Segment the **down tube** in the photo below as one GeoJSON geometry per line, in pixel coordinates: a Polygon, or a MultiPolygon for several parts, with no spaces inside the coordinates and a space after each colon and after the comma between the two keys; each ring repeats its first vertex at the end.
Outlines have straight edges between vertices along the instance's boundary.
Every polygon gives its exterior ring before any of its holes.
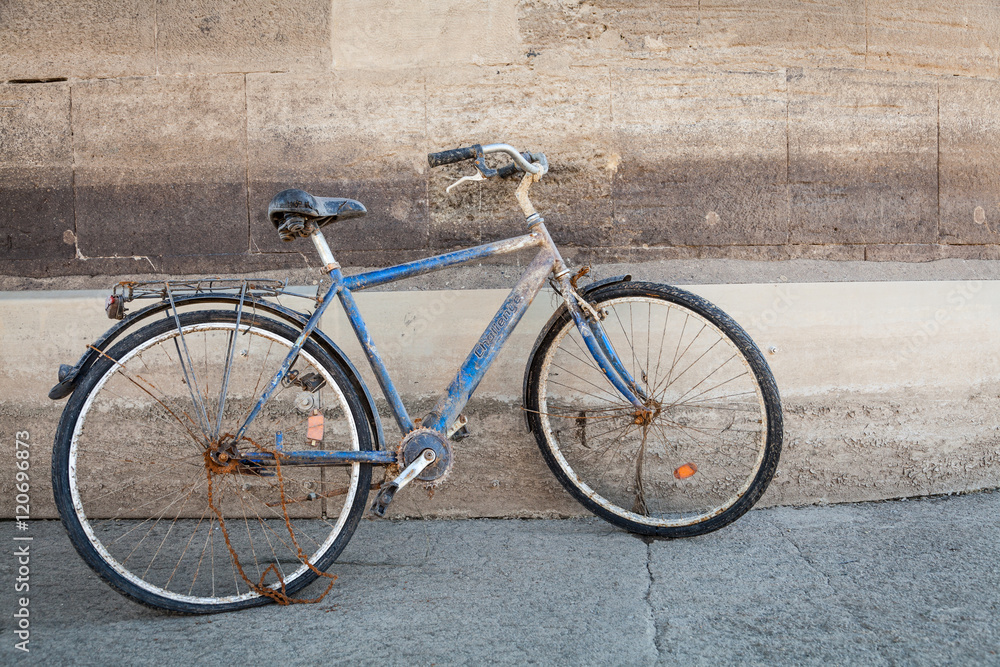
{"type": "Polygon", "coordinates": [[[446,392],[423,421],[423,426],[442,432],[457,418],[514,329],[543,285],[555,262],[555,255],[547,249],[539,252],[501,306],[499,310],[463,364],[446,392]]]}

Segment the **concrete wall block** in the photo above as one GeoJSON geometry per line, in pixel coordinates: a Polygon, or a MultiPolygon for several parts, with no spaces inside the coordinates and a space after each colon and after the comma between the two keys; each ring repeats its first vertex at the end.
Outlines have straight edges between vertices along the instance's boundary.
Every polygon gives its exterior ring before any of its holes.
{"type": "Polygon", "coordinates": [[[725,73],[673,68],[614,70],[612,78],[616,153],[621,159],[614,181],[616,245],[745,245],[782,243],[787,240],[788,210],[786,187],[786,111],[784,73],[725,73]]]}
{"type": "MultiPolygon", "coordinates": [[[[785,445],[775,482],[763,503],[851,502],[967,490],[995,485],[998,467],[995,405],[1000,386],[1000,357],[991,353],[991,334],[1000,324],[1000,281],[925,281],[690,285],[686,288],[712,301],[741,324],[766,355],[782,394],[786,424],[785,445]]],[[[520,403],[524,366],[534,338],[560,300],[547,289],[536,298],[467,409],[474,438],[456,449],[456,475],[431,505],[420,502],[419,494],[404,495],[395,510],[406,516],[535,516],[546,513],[584,514],[579,507],[550,496],[558,489],[524,429],[520,403]],[[482,499],[469,497],[476,485],[490,485],[482,499]]],[[[25,292],[0,294],[0,403],[0,432],[29,430],[36,462],[46,460],[63,404],[45,399],[59,363],[75,363],[85,346],[108,328],[101,292],[25,292]]],[[[412,416],[425,415],[506,295],[504,289],[360,292],[358,303],[412,416]]],[[[349,325],[337,308],[324,315],[322,326],[358,365],[367,382],[377,391],[349,325]]],[[[0,473],[0,514],[10,516],[10,473],[0,473]]],[[[399,434],[390,419],[383,421],[390,442],[399,434]]],[[[50,516],[51,505],[40,504],[37,517],[50,516]]]]}
{"type": "Polygon", "coordinates": [[[746,64],[775,67],[798,65],[848,68],[863,67],[865,50],[865,0],[845,0],[833,3],[814,3],[797,0],[766,0],[762,2],[747,2],[743,0],[705,0],[699,4],[700,15],[698,45],[694,62],[705,65],[710,64],[723,65],[746,64]]]}
{"type": "Polygon", "coordinates": [[[879,244],[866,246],[865,251],[865,259],[869,261],[890,262],[929,262],[947,259],[978,260],[994,261],[1000,258],[1000,245],[920,244],[879,244]]]}
{"type": "Polygon", "coordinates": [[[576,64],[617,64],[627,59],[657,57],[689,62],[696,57],[699,33],[698,0],[674,0],[652,3],[639,0],[620,2],[605,0],[583,3],[567,0],[522,2],[518,7],[520,29],[529,58],[540,65],[553,63],[576,64]]]}
{"type": "Polygon", "coordinates": [[[588,3],[564,2],[529,2],[518,5],[521,30],[533,62],[613,63],[620,64],[630,60],[652,60],[675,65],[739,66],[754,69],[775,69],[790,65],[863,67],[865,50],[865,17],[863,0],[854,0],[822,6],[789,0],[771,0],[753,3],[731,1],[612,2],[604,0],[588,3]]]}
{"type": "Polygon", "coordinates": [[[937,237],[937,93],[935,81],[906,75],[834,70],[834,71],[789,71],[788,174],[791,191],[791,240],[797,243],[935,242],[937,237]]]}
{"type": "Polygon", "coordinates": [[[154,16],[154,0],[125,0],[121,2],[107,2],[103,0],[85,0],[77,2],[63,2],[59,0],[9,0],[0,5],[0,79],[42,79],[76,77],[82,78],[146,75],[155,73],[154,16]]]}
{"type": "Polygon", "coordinates": [[[152,272],[156,269],[155,261],[145,257],[95,258],[65,258],[47,259],[43,257],[34,257],[29,259],[0,260],[0,276],[10,276],[6,284],[12,289],[34,289],[41,282],[57,285],[63,283],[62,277],[71,276],[87,276],[92,280],[91,284],[105,285],[112,284],[115,276],[130,277],[152,272]],[[38,282],[33,279],[43,279],[38,282]]]}
{"type": "MultiPolygon", "coordinates": [[[[531,190],[531,198],[557,243],[581,245],[611,245],[610,178],[617,160],[611,151],[611,104],[607,69],[598,68],[533,71],[523,66],[498,69],[435,70],[429,73],[426,94],[429,150],[436,151],[478,144],[507,143],[522,151],[544,151],[550,163],[550,174],[531,190]]],[[[459,177],[476,173],[470,163],[464,163],[430,170],[429,190],[432,246],[439,247],[496,240],[525,232],[524,218],[512,195],[518,180],[465,184],[447,194],[444,189],[459,177]]],[[[510,159],[501,156],[496,163],[505,165],[510,159]]]]}
{"type": "Polygon", "coordinates": [[[872,68],[914,72],[920,70],[968,76],[997,77],[1000,73],[1000,7],[993,2],[978,0],[962,0],[946,3],[929,3],[918,0],[870,0],[867,4],[868,22],[868,44],[867,67],[872,68]]]}
{"type": "Polygon", "coordinates": [[[1000,84],[994,81],[945,79],[940,82],[940,185],[941,237],[943,241],[955,243],[1000,243],[1000,133],[1000,84]]]}
{"type": "Polygon", "coordinates": [[[79,247],[85,256],[203,254],[247,252],[246,149],[244,122],[244,77],[240,75],[182,78],[161,77],[99,81],[74,86],[74,139],[77,156],[76,182],[79,247]]]}
{"type": "Polygon", "coordinates": [[[256,75],[248,77],[248,121],[251,191],[251,235],[253,251],[288,251],[291,244],[283,244],[266,218],[267,204],[281,189],[300,188],[321,196],[341,196],[359,199],[369,210],[367,217],[328,226],[327,235],[335,249],[356,250],[424,248],[427,242],[427,217],[425,201],[426,151],[424,81],[420,72],[412,70],[389,73],[373,72],[339,73],[322,76],[256,75]]]}
{"type": "Polygon", "coordinates": [[[0,166],[0,262],[12,260],[31,260],[37,262],[45,260],[69,259],[75,256],[75,243],[73,207],[73,178],[71,167],[12,167],[0,166]]]}
{"type": "Polygon", "coordinates": [[[67,83],[0,85],[0,260],[51,260],[72,258],[75,253],[73,202],[72,150],[70,124],[70,89],[67,83]]]}
{"type": "Polygon", "coordinates": [[[206,2],[202,0],[163,0],[157,4],[157,49],[159,74],[186,73],[277,71],[328,71],[331,66],[331,8],[329,0],[310,0],[306,2],[286,3],[275,0],[240,0],[236,2],[206,2]]]}
{"type": "Polygon", "coordinates": [[[0,84],[0,165],[12,167],[25,166],[71,166],[73,158],[70,123],[70,87],[67,82],[53,83],[21,84],[0,84]]]}
{"type": "MultiPolygon", "coordinates": [[[[56,373],[60,363],[75,364],[90,342],[107,329],[110,322],[104,314],[101,296],[95,293],[82,294],[25,292],[6,296],[0,304],[0,358],[5,359],[0,374],[0,404],[3,408],[0,418],[0,433],[4,434],[1,453],[13,461],[13,435],[15,431],[28,431],[30,435],[32,483],[32,518],[56,518],[47,469],[56,429],[65,401],[53,402],[47,398],[47,392],[58,381],[56,373]]],[[[14,465],[5,465],[0,468],[0,488],[13,490],[14,465]]],[[[13,510],[13,501],[1,503],[9,517],[13,510]]]]}
{"type": "Polygon", "coordinates": [[[332,12],[333,56],[335,69],[374,69],[461,64],[493,65],[515,62],[523,58],[516,14],[516,0],[376,0],[334,0],[332,12]]]}

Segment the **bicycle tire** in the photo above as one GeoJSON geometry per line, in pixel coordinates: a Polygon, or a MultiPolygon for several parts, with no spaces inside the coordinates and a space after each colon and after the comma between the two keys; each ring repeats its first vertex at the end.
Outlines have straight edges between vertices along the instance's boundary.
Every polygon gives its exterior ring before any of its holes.
{"type": "Polygon", "coordinates": [[[635,533],[664,537],[686,537],[707,533],[731,523],[751,508],[765,491],[778,465],[783,435],[779,392],[770,369],[756,345],[737,323],[707,300],[673,286],[628,281],[593,290],[586,298],[602,316],[602,326],[626,368],[651,398],[652,417],[645,418],[614,389],[588,352],[566,307],[557,312],[541,335],[527,374],[526,415],[546,463],[569,493],[592,512],[615,525],[635,533]]]}
{"type": "MultiPolygon", "coordinates": [[[[371,466],[321,467],[285,466],[277,476],[274,471],[231,463],[210,473],[205,444],[233,434],[289,352],[299,333],[294,328],[250,312],[242,312],[238,334],[235,311],[181,312],[178,324],[171,316],[138,329],[105,352],[82,379],[63,411],[54,445],[52,476],[55,502],[73,545],[91,568],[121,594],[149,606],[180,613],[213,613],[255,606],[276,599],[285,602],[329,567],[347,544],[363,513],[370,488],[371,466]],[[196,386],[205,414],[194,399],[196,386]]],[[[239,449],[275,449],[280,431],[285,450],[309,448],[308,415],[323,415],[325,449],[373,450],[373,430],[351,381],[350,372],[309,339],[291,367],[300,379],[314,372],[323,382],[314,392],[305,384],[282,383],[247,431],[239,449]]]]}

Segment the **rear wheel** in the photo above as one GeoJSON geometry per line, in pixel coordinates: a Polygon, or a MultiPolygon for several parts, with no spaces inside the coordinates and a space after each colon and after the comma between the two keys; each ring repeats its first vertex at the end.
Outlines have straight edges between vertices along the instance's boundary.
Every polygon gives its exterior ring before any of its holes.
{"type": "MultiPolygon", "coordinates": [[[[240,463],[237,456],[213,457],[207,453],[233,436],[293,346],[299,332],[285,325],[244,311],[238,329],[234,311],[200,311],[180,314],[179,327],[172,317],[148,325],[112,347],[86,374],[66,406],[57,432],[53,461],[53,484],[57,507],[74,546],[97,573],[120,592],[144,604],[179,612],[208,613],[249,607],[275,599],[283,601],[321,575],[345,547],[365,508],[372,467],[358,464],[340,467],[255,467],[240,463]]],[[[312,341],[308,341],[289,370],[294,382],[283,382],[234,448],[237,452],[284,450],[372,450],[372,431],[346,370],[312,341]]]]}
{"type": "Polygon", "coordinates": [[[620,395],[593,360],[567,310],[563,309],[544,332],[528,372],[527,416],[544,458],[565,488],[588,509],[618,526],[637,533],[669,537],[691,536],[715,530],[737,519],[756,502],[769,484],[778,462],[782,439],[782,417],[777,386],[761,353],[743,329],[720,310],[698,296],[670,286],[647,283],[625,283],[602,288],[587,297],[601,316],[601,325],[626,369],[648,396],[647,410],[638,410],[620,395]]]}

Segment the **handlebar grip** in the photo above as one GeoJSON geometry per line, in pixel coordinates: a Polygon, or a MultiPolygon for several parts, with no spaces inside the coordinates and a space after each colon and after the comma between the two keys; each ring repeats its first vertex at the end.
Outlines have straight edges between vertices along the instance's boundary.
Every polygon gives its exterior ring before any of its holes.
{"type": "Polygon", "coordinates": [[[476,154],[475,147],[465,147],[433,153],[428,154],[428,162],[431,168],[475,158],[476,154]]]}

